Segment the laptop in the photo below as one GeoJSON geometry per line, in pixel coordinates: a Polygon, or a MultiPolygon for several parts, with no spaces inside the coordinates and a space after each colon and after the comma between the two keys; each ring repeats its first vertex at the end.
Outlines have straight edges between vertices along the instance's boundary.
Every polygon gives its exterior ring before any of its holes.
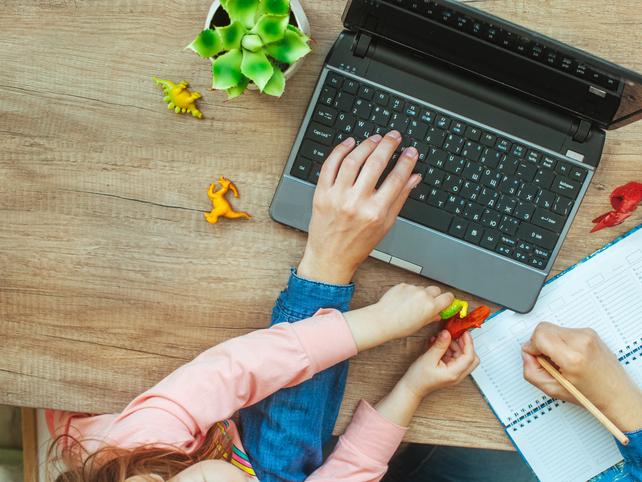
{"type": "MultiPolygon", "coordinates": [[[[326,59],[270,207],[271,217],[278,222],[306,231],[311,217],[313,194],[322,163],[334,146],[350,135],[358,141],[396,128],[404,137],[403,146],[414,145],[421,154],[415,171],[423,174],[422,184],[413,191],[390,232],[370,255],[374,258],[466,291],[520,313],[530,312],[548,275],[600,161],[607,130],[621,127],[642,118],[642,76],[636,73],[509,22],[452,0],[351,0],[343,13],[344,30],[338,37],[326,59]]],[[[398,152],[382,177],[394,166],[398,152]]]]}

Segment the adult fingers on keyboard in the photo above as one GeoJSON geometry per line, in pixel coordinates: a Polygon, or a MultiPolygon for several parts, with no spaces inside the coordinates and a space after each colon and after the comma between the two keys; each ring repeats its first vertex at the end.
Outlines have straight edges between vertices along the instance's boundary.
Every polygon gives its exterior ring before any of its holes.
{"type": "Polygon", "coordinates": [[[404,205],[410,193],[421,181],[421,176],[418,174],[413,174],[407,182],[401,192],[398,196],[392,203],[388,212],[387,226],[385,227],[388,229],[395,223],[396,219],[404,205]]]}
{"type": "Polygon", "coordinates": [[[364,141],[343,159],[336,178],[335,184],[345,188],[353,186],[359,172],[364,163],[375,149],[383,137],[379,134],[372,136],[364,141]]]}
{"type": "Polygon", "coordinates": [[[413,147],[409,147],[403,151],[397,163],[385,180],[378,191],[377,196],[386,205],[391,205],[407,187],[410,178],[413,170],[418,159],[418,151],[413,147]]]}
{"type": "Polygon", "coordinates": [[[394,130],[384,136],[382,140],[374,151],[366,161],[357,180],[356,185],[359,189],[365,192],[372,192],[385,169],[402,140],[401,134],[398,131],[394,130]]]}
{"type": "Polygon", "coordinates": [[[333,151],[328,156],[321,169],[317,186],[317,190],[328,189],[332,186],[335,181],[338,171],[344,158],[351,152],[355,145],[355,138],[349,137],[335,147],[333,151]]]}

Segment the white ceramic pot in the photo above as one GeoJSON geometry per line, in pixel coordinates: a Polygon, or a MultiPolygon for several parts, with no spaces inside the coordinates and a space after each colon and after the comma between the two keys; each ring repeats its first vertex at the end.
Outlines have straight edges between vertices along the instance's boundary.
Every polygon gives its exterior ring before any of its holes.
{"type": "MultiPolygon", "coordinates": [[[[290,0],[290,5],[291,11],[297,23],[297,25],[307,36],[311,35],[310,23],[299,0],[290,0]]],[[[211,23],[217,10],[222,7],[220,0],[214,0],[211,5],[206,19],[204,28],[207,29],[211,27],[211,23]]],[[[284,74],[286,80],[292,77],[300,67],[304,58],[304,57],[288,67],[284,74]]],[[[247,89],[254,90],[258,90],[258,88],[254,83],[250,83],[247,89]]]]}

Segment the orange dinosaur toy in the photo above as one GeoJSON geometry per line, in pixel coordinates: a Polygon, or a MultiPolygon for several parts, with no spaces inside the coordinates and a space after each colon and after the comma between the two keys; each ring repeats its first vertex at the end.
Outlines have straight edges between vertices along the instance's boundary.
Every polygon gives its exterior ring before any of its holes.
{"type": "Polygon", "coordinates": [[[226,194],[230,189],[233,193],[235,198],[239,198],[239,194],[237,189],[233,182],[225,177],[221,176],[218,181],[221,187],[220,189],[216,190],[216,184],[212,183],[209,188],[208,192],[208,196],[212,203],[213,208],[211,212],[204,214],[205,219],[211,224],[216,224],[221,216],[222,217],[230,219],[237,219],[239,218],[250,219],[251,217],[247,212],[236,212],[225,197],[226,194]]]}

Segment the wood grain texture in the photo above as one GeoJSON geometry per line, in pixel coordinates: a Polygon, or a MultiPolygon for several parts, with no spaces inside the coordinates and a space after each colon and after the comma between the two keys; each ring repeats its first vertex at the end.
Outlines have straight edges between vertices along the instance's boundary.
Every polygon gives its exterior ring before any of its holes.
{"type": "MultiPolygon", "coordinates": [[[[120,410],[130,399],[209,346],[266,325],[273,302],[302,251],[306,236],[270,221],[267,209],[326,52],[341,28],[342,0],[305,1],[315,40],[314,49],[280,100],[251,94],[227,103],[221,93],[206,91],[210,81],[208,64],[182,49],[199,30],[210,3],[206,0],[153,2],[149,0],[4,0],[0,15],[0,334],[3,352],[0,362],[0,403],[92,412],[120,410]],[[223,174],[236,181],[242,195],[236,206],[255,215],[253,221],[208,225],[201,216],[210,206],[205,192],[210,182],[223,174]],[[168,112],[151,75],[177,80],[186,79],[205,96],[200,105],[206,117],[201,121],[168,112]]],[[[518,0],[475,1],[475,5],[609,58],[642,71],[642,52],[639,48],[642,14],[638,0],[518,0]]],[[[608,209],[608,194],[613,187],[642,176],[642,123],[609,134],[603,160],[556,265],[556,271],[577,261],[642,220],[639,212],[623,226],[589,236],[590,220],[608,209]]],[[[509,443],[471,380],[432,396],[422,406],[406,440],[509,450],[509,443]]],[[[363,354],[352,362],[347,392],[337,429],[343,429],[359,399],[378,400],[425,345],[426,332],[363,354]]],[[[426,283],[417,276],[369,259],[358,274],[355,307],[373,302],[389,287],[399,282],[426,283]]]]}

